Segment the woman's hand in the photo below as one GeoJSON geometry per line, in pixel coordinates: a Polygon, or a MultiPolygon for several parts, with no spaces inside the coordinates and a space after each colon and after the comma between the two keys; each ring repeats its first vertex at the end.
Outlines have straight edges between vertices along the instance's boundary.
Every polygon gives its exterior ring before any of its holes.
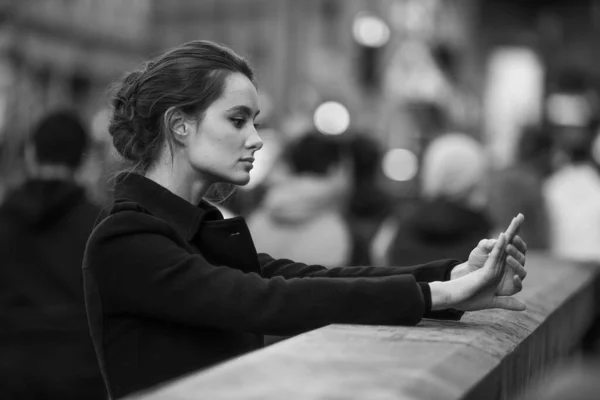
{"type": "MultiPolygon", "coordinates": [[[[507,247],[507,234],[501,233],[482,267],[457,279],[445,282],[430,282],[432,297],[432,310],[438,310],[446,308],[453,308],[465,311],[471,311],[495,308],[499,308],[518,311],[524,310],[526,306],[523,302],[511,296],[500,293],[501,286],[505,281],[507,266],[505,259],[505,251],[507,247]]],[[[522,289],[521,278],[512,279],[515,293],[522,289]]]]}
{"type": "MultiPolygon", "coordinates": [[[[514,218],[506,232],[508,243],[505,250],[506,256],[504,257],[505,267],[505,272],[502,280],[498,288],[497,294],[503,296],[509,296],[518,293],[522,287],[522,282],[525,278],[527,274],[525,267],[527,247],[525,243],[517,234],[524,217],[520,214],[514,218]]],[[[451,279],[457,279],[480,269],[483,267],[496,243],[496,239],[482,239],[474,250],[470,253],[468,261],[455,267],[451,273],[451,279]]]]}

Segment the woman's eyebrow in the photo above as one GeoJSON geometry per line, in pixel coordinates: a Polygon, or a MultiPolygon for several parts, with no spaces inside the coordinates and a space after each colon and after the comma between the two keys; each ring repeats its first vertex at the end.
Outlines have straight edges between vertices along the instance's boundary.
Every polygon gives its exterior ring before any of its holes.
{"type": "MultiPolygon", "coordinates": [[[[253,111],[250,107],[242,105],[238,105],[231,108],[226,111],[230,112],[234,111],[237,112],[241,112],[250,117],[253,113],[253,111]]],[[[254,119],[260,112],[260,110],[256,110],[254,114],[254,119]]]]}

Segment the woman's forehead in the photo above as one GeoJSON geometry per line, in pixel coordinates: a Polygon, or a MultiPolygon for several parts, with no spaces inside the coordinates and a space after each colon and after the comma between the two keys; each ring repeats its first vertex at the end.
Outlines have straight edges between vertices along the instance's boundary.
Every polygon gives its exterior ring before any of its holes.
{"type": "Polygon", "coordinates": [[[251,109],[254,113],[258,112],[258,96],[256,88],[252,82],[244,75],[239,73],[235,73],[228,76],[225,80],[225,86],[221,97],[215,102],[228,109],[237,106],[243,106],[251,109]]]}

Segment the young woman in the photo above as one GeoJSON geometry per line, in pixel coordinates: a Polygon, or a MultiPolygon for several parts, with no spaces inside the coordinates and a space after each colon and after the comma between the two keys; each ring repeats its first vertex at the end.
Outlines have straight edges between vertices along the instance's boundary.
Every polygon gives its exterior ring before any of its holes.
{"type": "MultiPolygon", "coordinates": [[[[328,269],[323,267],[276,259],[257,253],[243,218],[223,219],[219,212],[202,199],[214,183],[248,184],[255,154],[263,146],[254,124],[259,111],[254,75],[246,61],[227,48],[207,41],[195,41],[173,48],[124,79],[114,99],[114,112],[109,130],[116,150],[133,165],[131,170],[117,177],[114,203],[108,217],[97,226],[89,239],[84,262],[86,304],[92,337],[110,396],[120,397],[261,347],[263,334],[287,335],[320,327],[332,323],[377,324],[416,324],[424,317],[459,318],[463,311],[497,308],[522,311],[526,306],[511,296],[520,291],[524,274],[526,244],[518,237],[500,235],[499,240],[482,240],[467,262],[444,260],[411,267],[344,267],[328,269]]],[[[521,215],[513,221],[511,232],[523,221],[521,215]]]]}

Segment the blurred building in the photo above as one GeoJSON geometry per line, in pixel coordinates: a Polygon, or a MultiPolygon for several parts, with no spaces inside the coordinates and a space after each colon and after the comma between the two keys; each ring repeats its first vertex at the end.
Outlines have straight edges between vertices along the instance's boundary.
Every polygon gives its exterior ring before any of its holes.
{"type": "Polygon", "coordinates": [[[599,55],[595,50],[600,24],[600,6],[593,0],[558,1],[478,0],[63,0],[0,0],[0,138],[3,170],[12,169],[19,146],[32,124],[48,109],[63,106],[75,106],[88,118],[99,141],[106,140],[107,86],[126,71],[136,68],[143,59],[171,46],[193,39],[210,39],[226,44],[248,58],[257,69],[264,122],[286,136],[313,124],[313,111],[324,101],[340,101],[349,110],[351,130],[367,132],[381,142],[384,148],[404,148],[419,156],[427,141],[448,130],[463,131],[484,139],[500,161],[508,163],[519,125],[544,118],[543,102],[546,89],[563,65],[576,64],[591,72],[599,55]]]}
{"type": "Polygon", "coordinates": [[[600,2],[593,0],[571,0],[521,1],[487,0],[481,2],[477,16],[478,48],[482,81],[479,87],[485,110],[484,115],[483,133],[498,166],[510,165],[514,160],[515,148],[522,126],[539,124],[544,125],[549,121],[548,96],[553,92],[566,89],[563,84],[566,71],[571,75],[576,70],[581,82],[587,82],[588,87],[577,90],[597,94],[598,75],[596,65],[599,56],[600,2]]]}
{"type": "MultiPolygon", "coordinates": [[[[15,103],[14,108],[21,110],[32,108],[27,114],[29,120],[49,108],[64,104],[73,104],[92,114],[98,107],[107,84],[127,70],[135,67],[141,59],[168,47],[189,40],[201,38],[215,40],[229,45],[250,59],[257,69],[261,88],[286,113],[317,99],[340,99],[360,107],[361,66],[377,55],[365,55],[352,37],[352,23],[355,15],[364,10],[383,16],[393,10],[394,35],[391,39],[397,43],[412,31],[425,35],[445,35],[448,39],[465,18],[454,13],[454,26],[431,24],[452,7],[434,7],[430,4],[443,2],[387,1],[367,2],[360,0],[308,0],[300,2],[289,0],[173,0],[168,2],[157,0],[5,0],[1,4],[6,35],[10,42],[3,51],[16,68],[19,104],[15,103]],[[412,3],[431,3],[423,8],[412,3]]],[[[384,74],[385,54],[373,73],[374,77],[384,74]]]]}
{"type": "MultiPolygon", "coordinates": [[[[48,110],[61,107],[75,107],[87,118],[97,139],[97,147],[105,148],[102,142],[108,140],[106,129],[107,87],[126,71],[137,68],[144,59],[171,46],[195,39],[208,39],[227,44],[249,59],[257,70],[263,108],[270,124],[277,124],[287,113],[310,113],[322,96],[311,91],[316,87],[351,88],[348,84],[338,85],[328,77],[345,77],[350,65],[343,49],[342,38],[349,42],[340,21],[350,16],[345,10],[350,2],[323,0],[296,1],[290,0],[169,0],[2,0],[0,6],[0,89],[5,96],[0,98],[0,143],[3,143],[0,173],[7,180],[18,179],[20,148],[34,122],[48,110]],[[336,49],[336,56],[329,57],[319,44],[324,37],[328,49],[336,49]],[[267,111],[277,105],[272,114],[267,111]],[[317,58],[313,54],[326,55],[317,58]]],[[[97,182],[100,171],[91,171],[97,182]]],[[[346,98],[357,98],[351,90],[346,98]]],[[[335,91],[326,96],[339,97],[335,91]]]]}
{"type": "Polygon", "coordinates": [[[292,1],[176,0],[165,1],[155,0],[5,0],[0,3],[0,14],[2,22],[0,57],[8,72],[3,75],[11,74],[10,101],[3,113],[6,124],[0,128],[2,132],[1,141],[6,144],[2,150],[3,173],[14,174],[18,163],[20,146],[36,120],[49,109],[63,107],[75,107],[88,119],[98,142],[107,141],[106,116],[102,113],[108,106],[106,93],[109,85],[127,71],[137,68],[144,59],[171,46],[193,39],[209,39],[228,44],[252,61],[265,79],[264,91],[277,101],[285,95],[286,86],[277,83],[286,81],[284,76],[288,65],[294,63],[286,55],[295,53],[288,46],[287,21],[293,18],[285,11],[292,6],[292,1]]]}

